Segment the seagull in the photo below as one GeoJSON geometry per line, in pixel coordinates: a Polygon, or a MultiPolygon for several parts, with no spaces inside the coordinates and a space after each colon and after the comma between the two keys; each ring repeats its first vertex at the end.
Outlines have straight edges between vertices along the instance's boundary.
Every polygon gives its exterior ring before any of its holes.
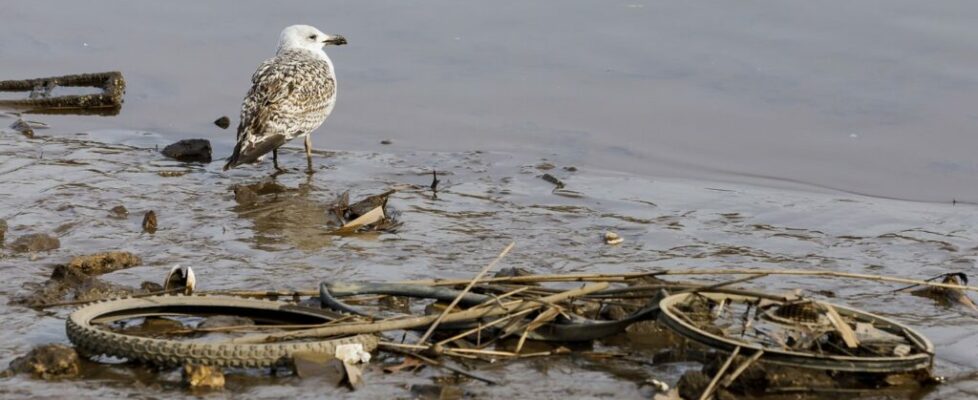
{"type": "Polygon", "coordinates": [[[243,101],[237,133],[237,143],[223,170],[227,170],[242,164],[257,162],[271,150],[274,168],[278,171],[283,171],[277,164],[277,149],[292,139],[304,137],[308,172],[313,173],[311,154],[312,146],[310,134],[321,125],[333,110],[336,94],[336,80],[332,62],[323,49],[327,45],[344,45],[348,41],[341,35],[325,34],[316,28],[308,25],[292,25],[281,31],[276,56],[262,62],[252,77],[252,86],[243,101]]]}

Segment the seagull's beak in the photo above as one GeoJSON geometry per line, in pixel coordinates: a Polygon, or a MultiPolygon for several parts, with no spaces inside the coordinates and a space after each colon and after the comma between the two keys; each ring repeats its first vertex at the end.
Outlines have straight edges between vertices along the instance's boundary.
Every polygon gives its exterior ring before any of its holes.
{"type": "Polygon", "coordinates": [[[343,45],[347,44],[347,40],[343,36],[339,35],[327,35],[325,40],[323,40],[323,43],[326,44],[339,45],[343,45]]]}

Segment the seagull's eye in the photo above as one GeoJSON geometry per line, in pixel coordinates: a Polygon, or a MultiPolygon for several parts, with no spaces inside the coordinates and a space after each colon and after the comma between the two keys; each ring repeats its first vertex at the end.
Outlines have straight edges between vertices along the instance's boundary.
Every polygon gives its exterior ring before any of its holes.
{"type": "Polygon", "coordinates": [[[313,34],[315,35],[310,35],[308,38],[312,40],[316,40],[317,36],[318,35],[313,34]]]}

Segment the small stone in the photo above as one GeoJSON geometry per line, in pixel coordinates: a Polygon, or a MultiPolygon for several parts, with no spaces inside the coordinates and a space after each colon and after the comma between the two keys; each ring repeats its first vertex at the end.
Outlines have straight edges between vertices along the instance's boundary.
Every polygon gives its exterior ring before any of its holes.
{"type": "Polygon", "coordinates": [[[573,166],[566,166],[562,168],[565,169],[563,170],[570,172],[575,172],[579,169],[573,166]]]}
{"type": "Polygon", "coordinates": [[[688,371],[682,375],[676,385],[676,387],[681,398],[686,399],[698,399],[708,386],[710,382],[710,378],[706,376],[703,372],[697,371],[688,371]]]}
{"type": "Polygon", "coordinates": [[[304,351],[293,352],[293,365],[296,375],[304,379],[315,377],[322,378],[334,386],[340,385],[344,380],[346,376],[346,372],[342,362],[331,355],[327,353],[304,351]]]}
{"type": "Polygon", "coordinates": [[[392,141],[390,140],[385,139],[380,141],[380,144],[384,145],[388,145],[392,144],[392,141]]]}
{"type": "Polygon", "coordinates": [[[165,147],[162,151],[162,154],[177,160],[185,162],[196,162],[209,163],[212,159],[212,150],[210,142],[205,139],[184,139],[165,147]]]}
{"type": "Polygon", "coordinates": [[[10,364],[9,370],[15,373],[30,373],[33,377],[48,380],[53,380],[78,377],[81,368],[80,360],[74,348],[59,344],[49,344],[36,347],[26,355],[13,360],[10,364]]]}
{"type": "Polygon", "coordinates": [[[141,283],[140,288],[146,293],[155,293],[164,291],[163,286],[155,282],[145,281],[141,283]]]}
{"type": "Polygon", "coordinates": [[[606,244],[612,245],[616,245],[621,243],[625,240],[624,239],[614,232],[609,231],[605,233],[604,238],[606,244]]]}
{"type": "Polygon", "coordinates": [[[34,131],[30,124],[22,119],[18,118],[14,123],[10,125],[11,128],[21,133],[25,136],[29,138],[34,138],[34,131]]]}
{"type": "Polygon", "coordinates": [[[110,215],[115,218],[125,218],[128,216],[129,212],[124,206],[120,205],[111,208],[110,211],[110,215]]]}
{"type": "Polygon", "coordinates": [[[143,231],[148,233],[153,234],[157,231],[157,219],[156,215],[154,211],[151,210],[146,212],[143,219],[142,224],[143,231]]]}
{"type": "Polygon", "coordinates": [[[10,245],[10,249],[16,252],[34,252],[47,251],[57,249],[60,247],[60,242],[58,238],[42,233],[24,235],[18,238],[10,245]]]}
{"type": "Polygon", "coordinates": [[[183,369],[183,377],[184,383],[192,389],[222,389],[225,384],[225,377],[220,367],[216,367],[200,365],[185,365],[183,369]]]}
{"type": "Polygon", "coordinates": [[[221,116],[221,117],[214,121],[214,124],[223,129],[227,129],[230,125],[230,121],[229,117],[225,116],[221,116]]]}
{"type": "Polygon", "coordinates": [[[8,228],[7,222],[5,220],[1,219],[0,220],[0,245],[1,247],[4,241],[5,235],[5,234],[8,228]]]}
{"type": "Polygon", "coordinates": [[[537,163],[536,168],[539,170],[544,171],[551,170],[555,168],[555,165],[551,163],[547,162],[542,162],[538,164],[537,163]]]}
{"type": "Polygon", "coordinates": [[[129,252],[117,251],[112,252],[105,252],[82,256],[75,256],[68,264],[69,268],[76,269],[88,275],[98,275],[136,266],[141,264],[142,260],[137,256],[129,252]]]}

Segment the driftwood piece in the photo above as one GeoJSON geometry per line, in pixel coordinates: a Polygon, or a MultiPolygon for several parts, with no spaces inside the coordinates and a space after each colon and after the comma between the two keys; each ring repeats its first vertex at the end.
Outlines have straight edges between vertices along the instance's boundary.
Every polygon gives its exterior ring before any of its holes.
{"type": "Polygon", "coordinates": [[[121,73],[117,71],[99,73],[70,75],[32,79],[0,81],[0,92],[30,92],[29,98],[20,99],[8,99],[0,100],[0,107],[12,108],[27,113],[54,114],[83,114],[116,115],[120,111],[125,91],[125,81],[121,73]],[[59,86],[64,87],[91,87],[101,89],[101,93],[59,96],[49,97],[51,90],[59,86]]]}

